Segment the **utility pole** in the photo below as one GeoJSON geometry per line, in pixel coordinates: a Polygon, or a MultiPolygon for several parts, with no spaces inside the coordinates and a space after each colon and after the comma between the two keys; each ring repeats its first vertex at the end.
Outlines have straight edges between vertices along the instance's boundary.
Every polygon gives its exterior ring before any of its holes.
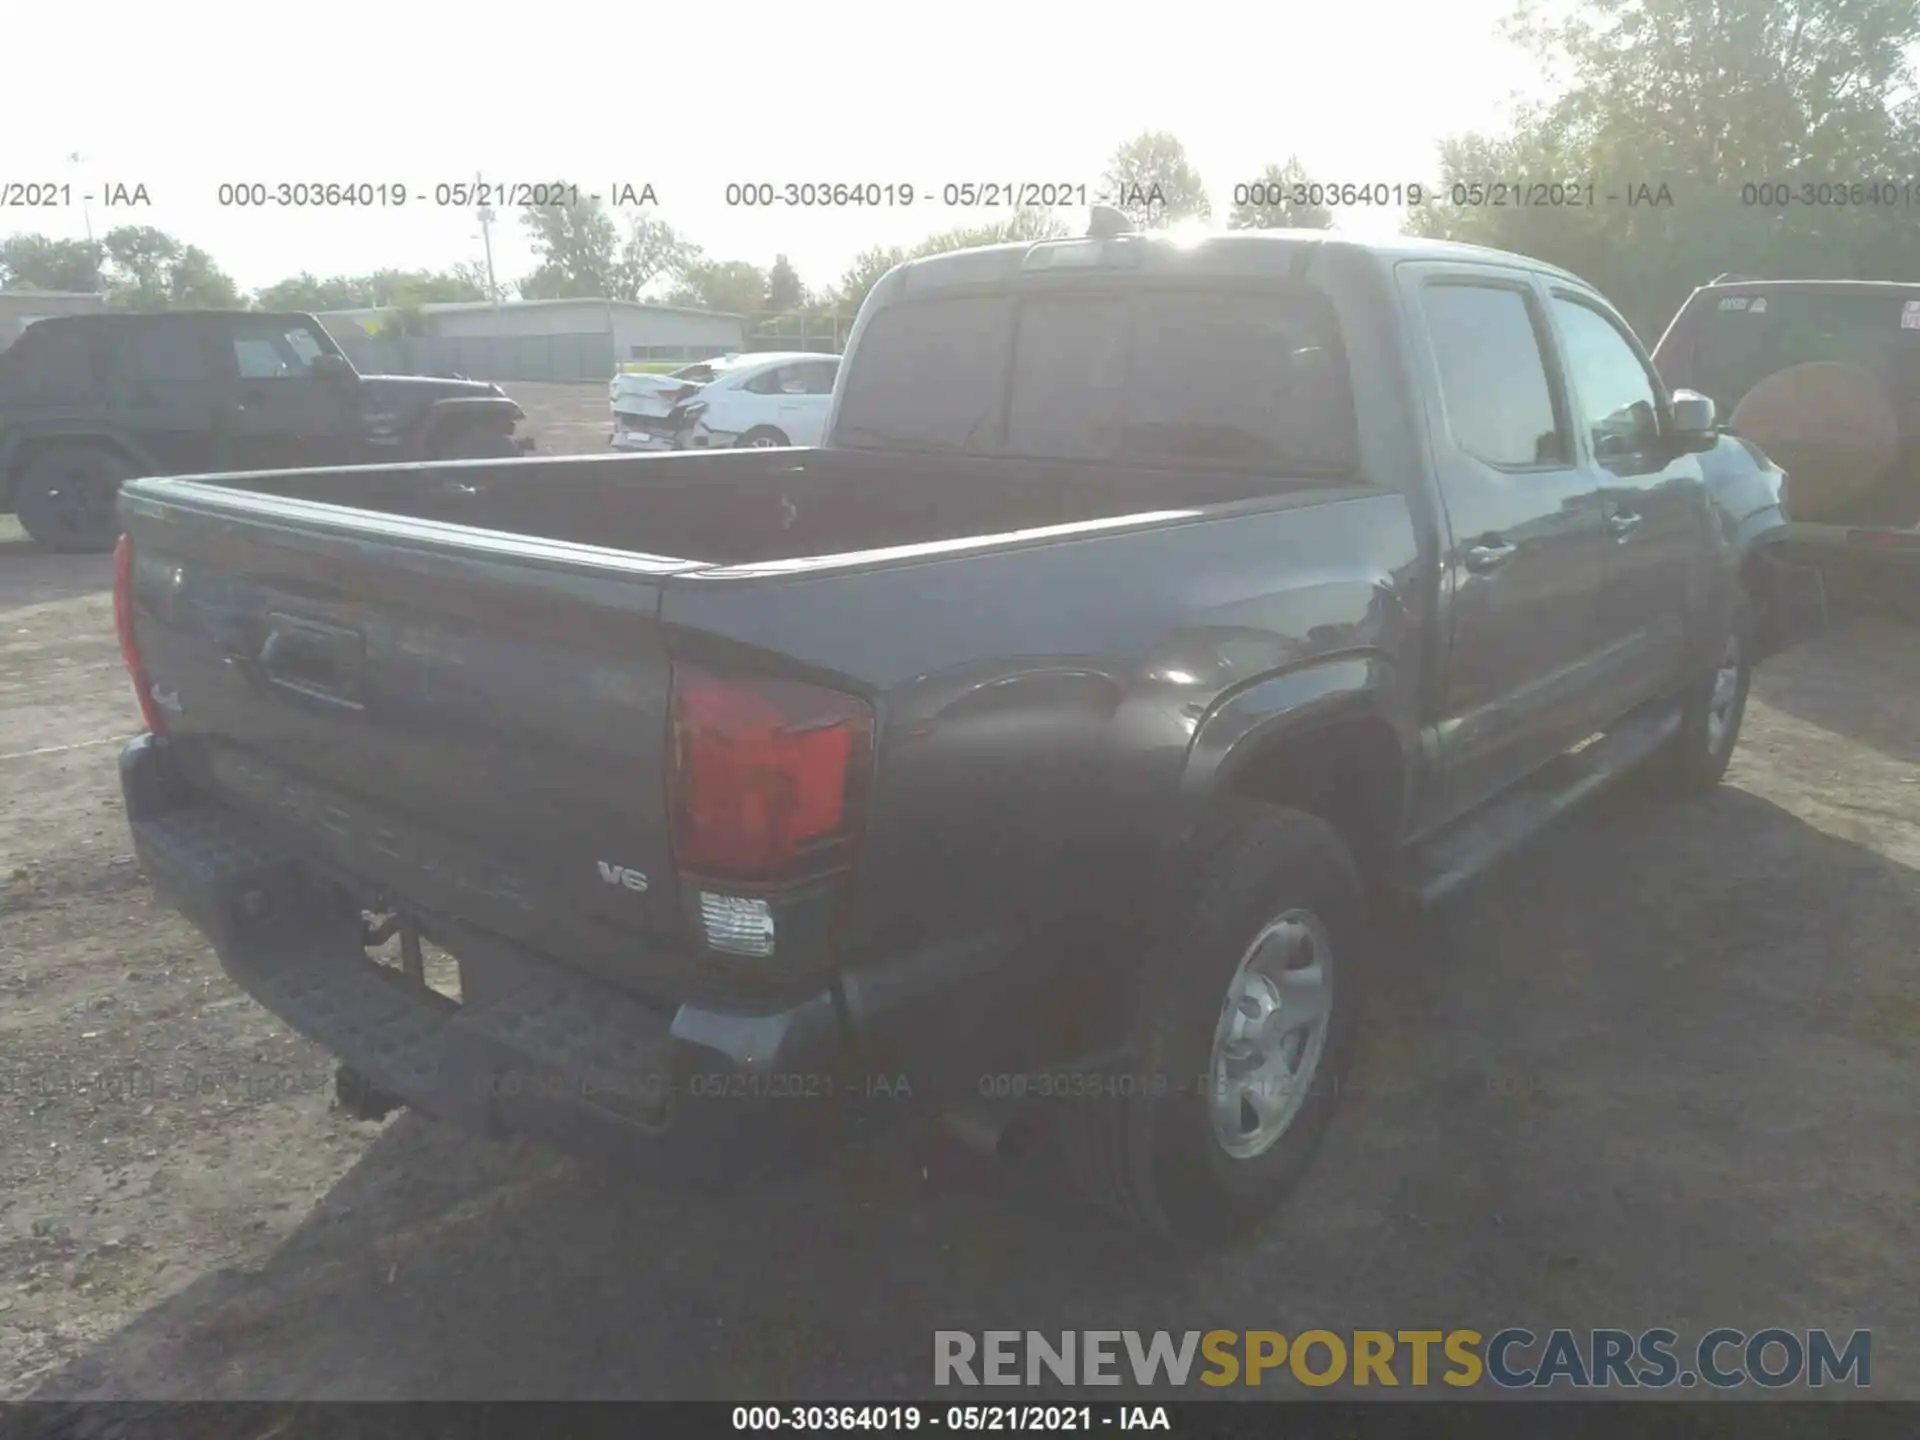
{"type": "MultiPolygon", "coordinates": [[[[489,297],[496,311],[500,304],[500,292],[496,281],[490,235],[490,226],[497,214],[491,206],[483,203],[477,211],[485,253],[489,297]]],[[[477,184],[484,184],[478,171],[476,177],[477,184]]],[[[486,199],[485,190],[481,190],[481,199],[486,199]]]]}
{"type": "MultiPolygon", "coordinates": [[[[94,238],[91,224],[90,207],[83,198],[83,218],[85,225],[88,242],[92,243],[94,238]]],[[[83,162],[83,156],[76,151],[68,155],[67,159],[77,175],[78,167],[83,162]]]]}

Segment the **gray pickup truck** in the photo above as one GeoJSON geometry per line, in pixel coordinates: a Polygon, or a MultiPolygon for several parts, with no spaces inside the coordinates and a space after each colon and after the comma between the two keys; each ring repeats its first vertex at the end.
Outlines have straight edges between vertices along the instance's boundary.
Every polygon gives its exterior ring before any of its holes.
{"type": "Polygon", "coordinates": [[[821,449],[491,460],[132,481],[121,495],[117,623],[148,730],[121,757],[124,797],[141,861],[247,992],[342,1059],[342,1095],[366,1114],[403,1102],[481,1134],[525,1133],[691,1182],[741,1184],[889,1118],[944,1112],[976,1136],[1055,1137],[1090,1195],[1153,1234],[1206,1241],[1258,1221],[1303,1170],[1330,1119],[1350,1057],[1381,906],[1443,895],[1611,780],[1639,769],[1676,794],[1713,786],[1729,765],[1754,664],[1812,621],[1768,555],[1781,475],[1752,447],[1717,435],[1706,399],[1667,391],[1618,314],[1572,274],[1485,249],[1271,231],[1176,244],[1100,222],[1083,238],[970,250],[904,264],[875,287],[853,331],[821,449]]]}

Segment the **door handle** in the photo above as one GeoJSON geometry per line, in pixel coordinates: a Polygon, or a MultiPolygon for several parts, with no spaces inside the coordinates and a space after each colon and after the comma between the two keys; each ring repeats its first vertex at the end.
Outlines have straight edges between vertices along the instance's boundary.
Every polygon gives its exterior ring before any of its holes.
{"type": "Polygon", "coordinates": [[[1465,554],[1465,568],[1474,573],[1486,573],[1494,570],[1508,561],[1516,552],[1518,547],[1514,544],[1494,537],[1487,537],[1468,548],[1465,554]]]}
{"type": "Polygon", "coordinates": [[[1621,511],[1611,515],[1606,522],[1610,534],[1617,540],[1624,540],[1631,537],[1644,522],[1644,516],[1636,512],[1621,511]]]}

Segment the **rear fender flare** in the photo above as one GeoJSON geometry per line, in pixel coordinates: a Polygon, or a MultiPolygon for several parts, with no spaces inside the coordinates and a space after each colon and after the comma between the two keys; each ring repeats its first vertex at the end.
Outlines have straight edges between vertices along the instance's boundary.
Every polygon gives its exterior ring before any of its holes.
{"type": "Polygon", "coordinates": [[[1395,666],[1379,653],[1357,653],[1327,658],[1253,680],[1224,696],[1201,718],[1190,744],[1178,791],[1178,822],[1172,827],[1158,867],[1163,880],[1179,871],[1181,855],[1220,799],[1231,794],[1253,766],[1269,759],[1291,739],[1304,739],[1352,724],[1391,732],[1400,760],[1395,810],[1402,823],[1411,812],[1419,752],[1418,735],[1396,716],[1409,708],[1393,703],[1401,678],[1395,666]]]}
{"type": "Polygon", "coordinates": [[[430,405],[417,423],[416,439],[421,451],[429,454],[444,436],[469,427],[502,434],[511,434],[524,413],[517,403],[505,396],[443,398],[430,405]]]}

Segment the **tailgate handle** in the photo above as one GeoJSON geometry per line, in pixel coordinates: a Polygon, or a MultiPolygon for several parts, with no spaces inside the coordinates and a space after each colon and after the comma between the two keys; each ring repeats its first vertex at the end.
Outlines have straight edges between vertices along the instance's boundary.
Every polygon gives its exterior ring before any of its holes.
{"type": "Polygon", "coordinates": [[[278,614],[268,616],[269,631],[256,659],[259,674],[272,686],[336,708],[362,710],[361,685],[364,657],[364,638],[358,631],[278,614]]]}

